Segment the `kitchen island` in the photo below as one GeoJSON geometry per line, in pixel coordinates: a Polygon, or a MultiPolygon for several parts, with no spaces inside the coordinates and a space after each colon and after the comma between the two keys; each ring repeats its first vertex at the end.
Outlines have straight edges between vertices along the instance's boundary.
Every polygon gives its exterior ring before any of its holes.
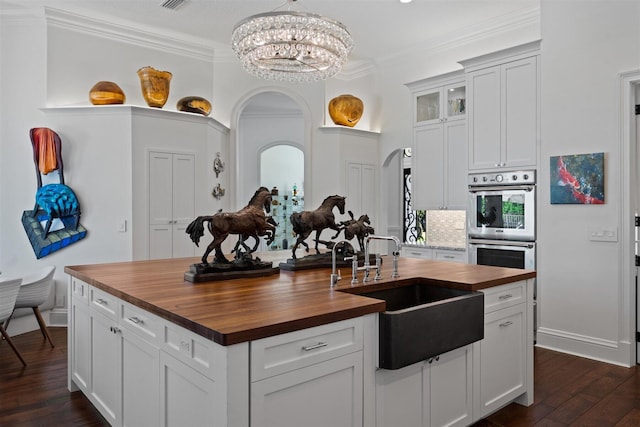
{"type": "Polygon", "coordinates": [[[383,263],[381,281],[351,285],[346,277],[332,290],[329,285],[329,269],[285,271],[267,277],[196,283],[184,281],[183,274],[198,258],[188,258],[66,267],[71,305],[69,328],[69,389],[81,389],[112,425],[264,425],[376,425],[382,425],[394,411],[394,402],[382,398],[388,378],[379,378],[378,373],[403,371],[377,370],[377,313],[385,310],[385,302],[356,294],[365,290],[403,286],[411,279],[422,278],[436,285],[485,292],[485,340],[466,347],[464,357],[469,368],[465,381],[468,417],[457,423],[463,426],[516,398],[525,405],[533,401],[533,336],[532,271],[403,258],[399,262],[400,278],[391,279],[391,261],[383,263]],[[522,355],[517,365],[519,386],[504,390],[485,389],[498,397],[483,399],[482,365],[488,363],[486,339],[491,338],[487,324],[497,312],[517,317],[500,323],[503,330],[517,321],[518,330],[515,344],[522,355]]]}

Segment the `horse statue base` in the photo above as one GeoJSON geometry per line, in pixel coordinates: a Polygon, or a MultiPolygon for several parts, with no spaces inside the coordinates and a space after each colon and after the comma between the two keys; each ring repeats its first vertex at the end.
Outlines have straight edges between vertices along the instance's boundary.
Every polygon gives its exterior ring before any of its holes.
{"type": "MultiPolygon", "coordinates": [[[[332,268],[332,253],[330,251],[318,254],[312,254],[299,258],[290,258],[285,262],[281,262],[279,265],[280,270],[295,271],[319,268],[332,268]]],[[[349,247],[338,248],[336,251],[336,267],[347,267],[351,268],[352,264],[351,260],[344,261],[344,258],[354,256],[354,251],[349,247]]],[[[358,258],[359,264],[364,265],[364,251],[355,253],[358,258]]],[[[375,254],[369,254],[369,261],[370,265],[375,266],[375,254]]],[[[334,242],[319,241],[323,244],[325,244],[329,250],[333,247],[334,242]]]]}
{"type": "Polygon", "coordinates": [[[279,273],[279,267],[273,267],[273,262],[263,262],[257,256],[254,260],[249,253],[236,259],[229,263],[206,263],[192,264],[187,272],[184,273],[184,280],[194,283],[201,282],[217,281],[241,278],[262,277],[272,275],[279,273]]]}

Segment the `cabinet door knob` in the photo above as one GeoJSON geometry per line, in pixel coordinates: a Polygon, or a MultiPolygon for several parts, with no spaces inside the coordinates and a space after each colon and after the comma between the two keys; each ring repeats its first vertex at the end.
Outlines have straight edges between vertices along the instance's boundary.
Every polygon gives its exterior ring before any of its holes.
{"type": "Polygon", "coordinates": [[[504,322],[498,325],[502,328],[507,327],[512,325],[514,323],[511,321],[508,321],[504,322]]]}

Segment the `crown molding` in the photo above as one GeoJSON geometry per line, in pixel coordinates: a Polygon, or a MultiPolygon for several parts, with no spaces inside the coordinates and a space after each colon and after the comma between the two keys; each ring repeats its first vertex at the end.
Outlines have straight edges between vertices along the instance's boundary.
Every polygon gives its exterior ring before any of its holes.
{"type": "Polygon", "coordinates": [[[47,24],[53,26],[117,41],[145,47],[189,57],[200,60],[213,62],[214,54],[214,49],[208,41],[183,34],[169,32],[161,35],[151,29],[145,29],[132,23],[122,21],[118,22],[112,22],[96,17],[91,17],[45,6],[44,13],[47,24]]]}
{"type": "Polygon", "coordinates": [[[466,28],[463,31],[457,30],[431,40],[425,43],[411,46],[379,60],[377,64],[382,65],[394,62],[400,57],[410,54],[414,56],[418,50],[422,54],[440,52],[459,47],[485,39],[503,34],[512,32],[526,27],[535,26],[540,27],[540,9],[539,5],[523,8],[516,12],[491,19],[466,28]]]}

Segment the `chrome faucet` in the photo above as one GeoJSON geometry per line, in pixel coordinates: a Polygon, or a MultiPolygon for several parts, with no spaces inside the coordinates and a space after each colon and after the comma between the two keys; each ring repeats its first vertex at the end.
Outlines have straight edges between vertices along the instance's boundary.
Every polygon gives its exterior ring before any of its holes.
{"type": "Polygon", "coordinates": [[[357,275],[358,267],[358,260],[357,253],[355,253],[355,249],[349,241],[345,240],[338,241],[340,242],[335,243],[332,249],[332,272],[330,278],[330,287],[336,287],[337,283],[341,278],[340,272],[337,268],[336,264],[336,249],[340,243],[347,244],[351,247],[354,252],[353,256],[344,258],[345,261],[350,260],[352,261],[352,277],[351,284],[355,284],[358,283],[357,275]]]}
{"type": "MultiPolygon", "coordinates": [[[[383,236],[371,235],[366,237],[365,244],[364,266],[365,274],[362,282],[370,281],[369,275],[369,271],[371,267],[369,259],[370,252],[369,251],[369,244],[371,240],[386,240],[393,241],[396,247],[394,252],[392,253],[393,257],[393,269],[391,277],[395,278],[399,277],[398,268],[398,257],[400,253],[401,244],[399,239],[394,236],[383,236]]],[[[380,272],[381,262],[380,254],[376,254],[376,274],[373,280],[380,280],[381,278],[380,272]]]]}

